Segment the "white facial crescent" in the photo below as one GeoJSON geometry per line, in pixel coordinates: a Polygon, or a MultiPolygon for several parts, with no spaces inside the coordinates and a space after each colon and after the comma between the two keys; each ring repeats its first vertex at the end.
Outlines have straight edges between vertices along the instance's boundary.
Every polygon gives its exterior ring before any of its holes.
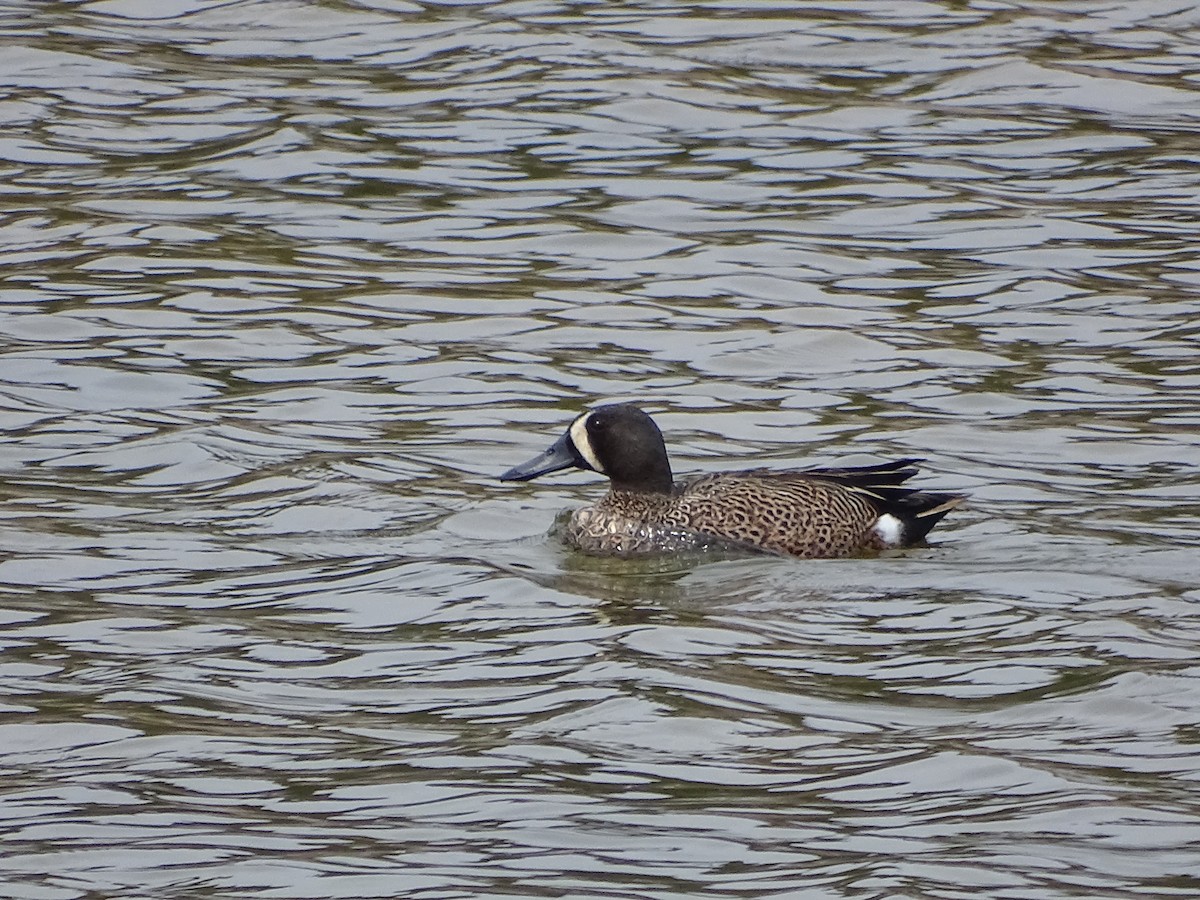
{"type": "Polygon", "coordinates": [[[569,429],[570,438],[577,450],[587,463],[598,473],[605,474],[604,469],[600,464],[592,447],[586,428],[588,413],[580,416],[572,423],[569,429]]]}

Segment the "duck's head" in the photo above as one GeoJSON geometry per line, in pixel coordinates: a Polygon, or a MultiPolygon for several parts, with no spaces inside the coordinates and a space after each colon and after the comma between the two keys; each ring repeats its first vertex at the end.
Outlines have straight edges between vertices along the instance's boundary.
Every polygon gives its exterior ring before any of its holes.
{"type": "Polygon", "coordinates": [[[597,472],[609,477],[613,490],[649,493],[671,493],[673,479],[662,435],[654,421],[638,407],[628,404],[615,404],[598,407],[577,417],[559,439],[543,453],[501,475],[502,481],[525,481],[556,471],[573,467],[597,472]]]}

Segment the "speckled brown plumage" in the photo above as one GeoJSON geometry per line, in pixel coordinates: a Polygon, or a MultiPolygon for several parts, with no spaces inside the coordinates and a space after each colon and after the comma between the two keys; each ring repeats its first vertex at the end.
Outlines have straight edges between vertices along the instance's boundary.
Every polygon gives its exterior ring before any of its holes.
{"type": "Polygon", "coordinates": [[[923,492],[902,486],[916,471],[914,458],[868,467],[772,471],[760,469],[705,475],[674,483],[661,433],[645,413],[631,405],[612,405],[579,416],[559,441],[542,455],[503,474],[504,480],[525,480],[570,466],[597,471],[610,477],[610,492],[596,504],[574,511],[563,530],[567,543],[589,554],[628,556],[689,550],[740,547],[806,558],[840,557],[919,543],[942,517],[965,499],[964,495],[923,492]]]}
{"type": "Polygon", "coordinates": [[[888,504],[903,503],[911,510],[925,506],[924,520],[906,536],[902,545],[918,542],[941,517],[964,498],[911,491],[896,486],[916,472],[908,459],[892,468],[794,471],[755,470],[702,476],[681,482],[672,494],[611,491],[595,505],[576,510],[564,531],[568,543],[591,554],[628,556],[682,549],[708,549],[714,546],[740,545],[804,558],[833,558],[889,548],[875,527],[888,504]],[[879,469],[886,469],[891,481],[878,479],[879,469]],[[874,482],[863,476],[864,471],[877,473],[874,482]]]}

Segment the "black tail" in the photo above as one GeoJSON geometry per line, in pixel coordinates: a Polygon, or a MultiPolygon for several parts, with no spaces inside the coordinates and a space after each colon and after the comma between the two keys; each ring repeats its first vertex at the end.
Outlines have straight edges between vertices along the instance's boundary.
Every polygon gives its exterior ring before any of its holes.
{"type": "Polygon", "coordinates": [[[921,491],[901,485],[918,473],[917,465],[924,460],[918,458],[905,458],[891,463],[862,467],[809,469],[804,474],[840,484],[869,499],[881,515],[889,514],[903,522],[903,543],[910,544],[922,541],[943,517],[967,498],[965,494],[936,493],[921,491]]]}
{"type": "Polygon", "coordinates": [[[928,534],[946,514],[967,499],[967,495],[913,491],[889,509],[883,510],[897,516],[904,524],[904,540],[906,544],[916,543],[924,539],[928,534]]]}

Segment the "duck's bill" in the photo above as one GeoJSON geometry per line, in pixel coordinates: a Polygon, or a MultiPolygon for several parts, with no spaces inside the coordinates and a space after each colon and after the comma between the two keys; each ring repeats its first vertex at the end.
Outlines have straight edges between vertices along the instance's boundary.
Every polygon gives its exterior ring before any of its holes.
{"type": "Polygon", "coordinates": [[[501,481],[527,481],[545,474],[577,466],[580,460],[567,434],[565,435],[543,453],[507,471],[499,476],[501,481]]]}

